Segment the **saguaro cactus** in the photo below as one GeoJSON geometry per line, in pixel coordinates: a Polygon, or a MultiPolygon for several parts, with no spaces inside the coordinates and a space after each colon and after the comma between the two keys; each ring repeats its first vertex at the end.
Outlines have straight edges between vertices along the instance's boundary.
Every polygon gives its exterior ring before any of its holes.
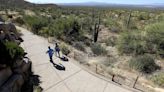
{"type": "Polygon", "coordinates": [[[130,10],[129,16],[127,22],[127,28],[129,28],[130,21],[132,16],[131,13],[131,12],[130,10]]]}
{"type": "MultiPolygon", "coordinates": [[[[98,36],[100,29],[101,31],[100,26],[100,20],[101,22],[100,13],[99,16],[98,22],[94,23],[93,22],[94,26],[90,29],[93,31],[93,42],[96,43],[98,39],[98,36]],[[93,27],[94,27],[94,28],[93,29],[93,27]]],[[[92,17],[92,22],[96,20],[94,19],[96,18],[92,17]]]]}
{"type": "Polygon", "coordinates": [[[101,30],[100,27],[100,19],[99,17],[99,22],[97,23],[95,23],[94,30],[94,35],[93,33],[94,37],[94,40],[93,40],[95,44],[96,41],[97,43],[99,31],[101,30]]]}

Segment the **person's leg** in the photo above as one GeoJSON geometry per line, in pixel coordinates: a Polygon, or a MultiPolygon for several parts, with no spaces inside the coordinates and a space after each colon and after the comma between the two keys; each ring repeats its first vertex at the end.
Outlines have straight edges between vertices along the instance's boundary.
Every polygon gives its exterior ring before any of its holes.
{"type": "Polygon", "coordinates": [[[60,57],[60,52],[58,51],[59,59],[60,57]]]}
{"type": "Polygon", "coordinates": [[[57,51],[55,51],[55,54],[57,58],[57,51]]]}
{"type": "Polygon", "coordinates": [[[50,61],[53,61],[52,56],[50,56],[50,61]]]}

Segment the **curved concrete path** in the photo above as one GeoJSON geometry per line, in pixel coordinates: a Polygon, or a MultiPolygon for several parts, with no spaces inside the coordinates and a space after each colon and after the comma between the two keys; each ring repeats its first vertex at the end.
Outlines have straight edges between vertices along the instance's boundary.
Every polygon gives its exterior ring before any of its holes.
{"type": "Polygon", "coordinates": [[[69,62],[64,62],[60,61],[57,57],[54,56],[53,58],[55,63],[59,63],[63,64],[66,68],[66,70],[64,71],[60,71],[53,67],[53,66],[49,61],[48,55],[46,53],[48,45],[49,46],[54,47],[52,44],[48,43],[46,39],[33,34],[33,33],[30,32],[23,28],[17,27],[18,30],[21,30],[22,35],[23,33],[22,39],[23,37],[24,41],[21,45],[28,53],[29,57],[32,61],[33,65],[33,69],[34,73],[40,76],[40,80],[42,81],[41,86],[44,90],[42,91],[47,92],[133,92],[113,83],[108,82],[97,77],[91,74],[79,67],[70,61],[74,61],[71,59],[70,58],[69,62]]]}

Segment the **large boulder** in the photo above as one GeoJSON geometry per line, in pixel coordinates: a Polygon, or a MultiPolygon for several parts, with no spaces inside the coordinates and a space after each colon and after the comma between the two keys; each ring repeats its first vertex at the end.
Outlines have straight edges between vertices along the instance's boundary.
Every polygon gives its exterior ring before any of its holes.
{"type": "Polygon", "coordinates": [[[17,31],[15,25],[11,23],[7,23],[1,22],[0,25],[0,38],[3,39],[10,41],[15,42],[19,44],[24,41],[21,39],[23,38],[21,38],[19,33],[17,31]],[[5,34],[5,38],[4,36],[5,34]]]}
{"type": "Polygon", "coordinates": [[[0,85],[1,87],[4,83],[4,82],[8,80],[8,79],[12,74],[12,72],[10,68],[8,67],[5,68],[0,70],[0,85]]]}
{"type": "Polygon", "coordinates": [[[14,75],[12,75],[10,79],[7,81],[6,82],[3,86],[0,87],[0,92],[21,92],[21,88],[24,82],[22,75],[16,74],[14,75]]]}

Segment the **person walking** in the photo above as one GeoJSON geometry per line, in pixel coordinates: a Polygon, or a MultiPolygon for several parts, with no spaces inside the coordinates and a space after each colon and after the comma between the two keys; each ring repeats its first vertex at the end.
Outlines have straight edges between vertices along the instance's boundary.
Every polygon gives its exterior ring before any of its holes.
{"type": "Polygon", "coordinates": [[[53,48],[52,50],[51,47],[49,45],[48,50],[46,53],[48,53],[51,63],[53,61],[53,57],[52,59],[54,52],[53,48]]]}
{"type": "Polygon", "coordinates": [[[60,49],[58,44],[56,43],[55,47],[56,57],[58,53],[58,55],[59,59],[60,57],[60,49]]]}

